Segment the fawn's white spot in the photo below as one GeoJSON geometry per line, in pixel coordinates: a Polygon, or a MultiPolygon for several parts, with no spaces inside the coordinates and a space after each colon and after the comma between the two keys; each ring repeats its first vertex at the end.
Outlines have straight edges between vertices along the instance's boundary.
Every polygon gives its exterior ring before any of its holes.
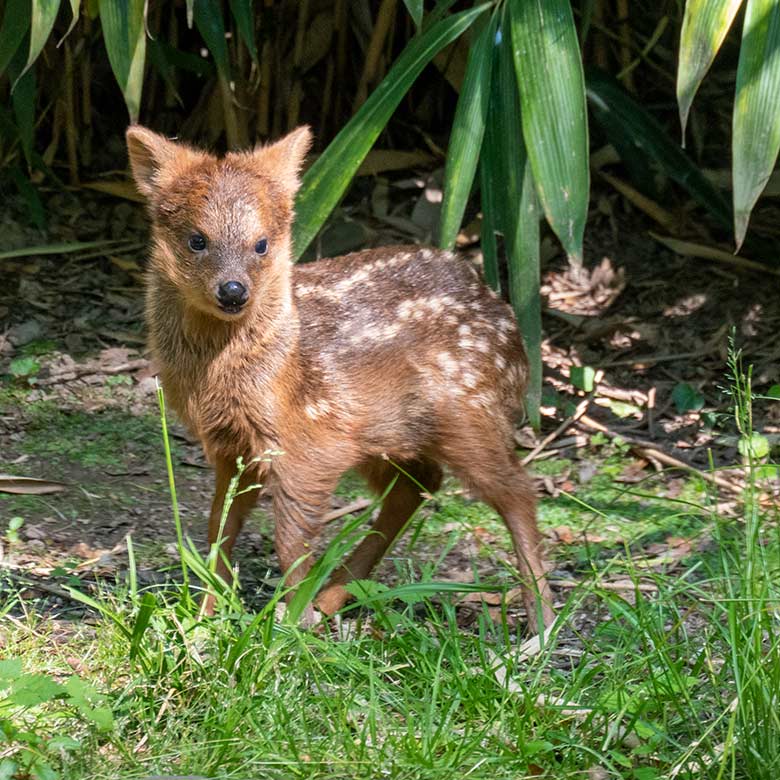
{"type": "Polygon", "coordinates": [[[445,350],[436,354],[436,360],[438,364],[446,374],[451,375],[457,373],[459,366],[458,362],[454,360],[451,354],[445,350]]]}
{"type": "Polygon", "coordinates": [[[475,343],[473,339],[464,337],[458,340],[458,346],[462,349],[469,349],[473,348],[475,343]]]}
{"type": "Polygon", "coordinates": [[[478,383],[478,376],[471,372],[465,372],[462,377],[462,380],[465,387],[472,389],[476,387],[478,383]]]}
{"type": "Polygon", "coordinates": [[[494,359],[494,364],[498,370],[503,371],[506,367],[506,361],[504,357],[500,355],[496,355],[494,359]]]}
{"type": "Polygon", "coordinates": [[[467,324],[461,324],[457,331],[459,336],[470,336],[472,332],[471,327],[467,324]]]}
{"type": "Polygon", "coordinates": [[[490,352],[490,345],[486,339],[481,337],[479,337],[474,340],[474,345],[477,350],[483,353],[487,353],[490,352]]]}

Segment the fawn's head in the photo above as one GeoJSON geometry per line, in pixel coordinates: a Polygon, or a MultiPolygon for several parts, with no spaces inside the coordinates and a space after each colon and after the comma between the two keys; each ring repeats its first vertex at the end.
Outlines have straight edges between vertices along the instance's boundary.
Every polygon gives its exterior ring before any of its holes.
{"type": "Polygon", "coordinates": [[[141,126],[131,126],[127,131],[127,142],[132,171],[139,191],[146,197],[152,218],[155,249],[151,260],[153,269],[173,284],[188,303],[203,312],[224,320],[236,320],[273,292],[279,279],[286,279],[290,262],[290,247],[294,197],[299,185],[299,171],[311,141],[310,128],[302,126],[274,144],[249,151],[227,154],[223,159],[168,139],[141,126]]]}

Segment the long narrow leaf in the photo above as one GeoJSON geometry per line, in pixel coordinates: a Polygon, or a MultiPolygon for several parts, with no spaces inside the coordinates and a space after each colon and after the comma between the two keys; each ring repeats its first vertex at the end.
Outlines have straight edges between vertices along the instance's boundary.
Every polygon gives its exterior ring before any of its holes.
{"type": "Polygon", "coordinates": [[[32,0],[32,9],[28,58],[22,74],[28,70],[38,57],[52,30],[60,5],[60,0],[32,0]]]}
{"type": "Polygon", "coordinates": [[[671,139],[659,122],[627,93],[612,77],[596,69],[589,69],[587,75],[587,96],[595,117],[619,152],[621,145],[634,144],[635,151],[655,162],[664,174],[679,184],[721,224],[728,228],[731,223],[731,213],[728,203],[706,178],[681,147],[671,139]]]}
{"type": "Polygon", "coordinates": [[[32,165],[34,135],[36,80],[34,67],[25,69],[22,75],[16,77],[15,84],[11,97],[17,126],[22,147],[28,165],[32,165]]]}
{"type": "Polygon", "coordinates": [[[447,249],[453,248],[463,218],[476,170],[486,122],[492,72],[492,54],[496,25],[496,16],[492,14],[490,19],[471,46],[464,80],[453,120],[444,178],[439,245],[447,249]]]}
{"type": "Polygon", "coordinates": [[[137,121],[140,109],[146,49],[145,18],[145,0],[99,0],[100,15],[106,49],[113,72],[123,94],[128,110],[131,122],[137,121]]]}
{"type": "Polygon", "coordinates": [[[587,215],[589,192],[588,137],[584,81],[576,29],[569,0],[508,0],[511,23],[511,36],[522,110],[523,133],[540,200],[548,221],[574,263],[581,263],[584,227],[587,215]]]}
{"type": "Polygon", "coordinates": [[[1,76],[14,57],[31,24],[31,5],[29,0],[8,0],[5,5],[5,9],[2,24],[0,28],[0,74],[1,76]]]}
{"type": "Polygon", "coordinates": [[[258,59],[257,49],[254,32],[254,0],[230,0],[230,6],[232,14],[239,32],[248,50],[253,61],[257,63],[258,59]]]}
{"type": "Polygon", "coordinates": [[[225,35],[225,28],[220,4],[211,2],[207,0],[196,0],[194,7],[194,16],[195,24],[204,40],[215,62],[220,77],[229,81],[230,77],[229,56],[225,35]]]}
{"type": "Polygon", "coordinates": [[[423,16],[423,0],[404,0],[404,2],[408,12],[412,18],[416,27],[420,28],[423,16]]]}
{"type": "MultiPolygon", "coordinates": [[[[541,347],[541,315],[539,295],[539,211],[529,156],[524,141],[513,54],[509,40],[506,13],[494,47],[494,74],[491,88],[490,109],[483,147],[484,183],[490,193],[491,220],[503,235],[509,276],[509,296],[522,332],[530,364],[530,373],[526,396],[526,408],[531,424],[538,428],[542,378],[541,347]]],[[[485,204],[483,191],[483,212],[485,204]]]]}
{"type": "Polygon", "coordinates": [[[681,33],[679,60],[677,76],[677,97],[684,146],[686,125],[691,105],[702,80],[709,69],[743,0],[687,0],[681,33]]]}
{"type": "Polygon", "coordinates": [[[294,251],[296,260],[310,243],[348,186],[359,166],[402,98],[424,68],[438,52],[464,32],[488,6],[482,6],[452,15],[438,22],[411,40],[381,83],[305,175],[297,200],[296,209],[297,218],[294,230],[294,251]]]}
{"type": "Polygon", "coordinates": [[[751,211],[771,175],[780,147],[780,4],[775,0],[748,0],[738,67],[733,122],[732,147],[734,216],[735,234],[737,249],[741,246],[745,236],[751,211]]]}
{"type": "Polygon", "coordinates": [[[65,38],[70,34],[78,22],[81,0],[70,0],[71,12],[71,23],[60,41],[58,45],[60,45],[65,38]]]}

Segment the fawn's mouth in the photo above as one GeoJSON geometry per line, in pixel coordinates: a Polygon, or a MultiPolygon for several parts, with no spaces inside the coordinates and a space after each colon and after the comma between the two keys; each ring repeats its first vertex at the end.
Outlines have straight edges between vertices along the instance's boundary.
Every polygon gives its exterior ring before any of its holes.
{"type": "Polygon", "coordinates": [[[222,312],[233,315],[240,313],[244,308],[246,304],[224,304],[220,303],[219,308],[222,312]]]}

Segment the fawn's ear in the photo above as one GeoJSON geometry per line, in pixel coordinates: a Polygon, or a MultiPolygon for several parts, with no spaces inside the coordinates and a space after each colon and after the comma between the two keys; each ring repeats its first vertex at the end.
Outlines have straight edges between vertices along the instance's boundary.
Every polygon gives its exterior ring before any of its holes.
{"type": "Polygon", "coordinates": [[[289,191],[290,195],[294,195],[300,187],[299,173],[313,140],[311,129],[305,125],[296,129],[278,141],[270,145],[256,148],[253,155],[257,164],[265,174],[279,182],[289,191]]]}
{"type": "Polygon", "coordinates": [[[126,132],[126,138],[132,174],[139,192],[147,198],[154,196],[159,188],[161,171],[171,164],[183,147],[140,125],[131,125],[126,132]]]}

